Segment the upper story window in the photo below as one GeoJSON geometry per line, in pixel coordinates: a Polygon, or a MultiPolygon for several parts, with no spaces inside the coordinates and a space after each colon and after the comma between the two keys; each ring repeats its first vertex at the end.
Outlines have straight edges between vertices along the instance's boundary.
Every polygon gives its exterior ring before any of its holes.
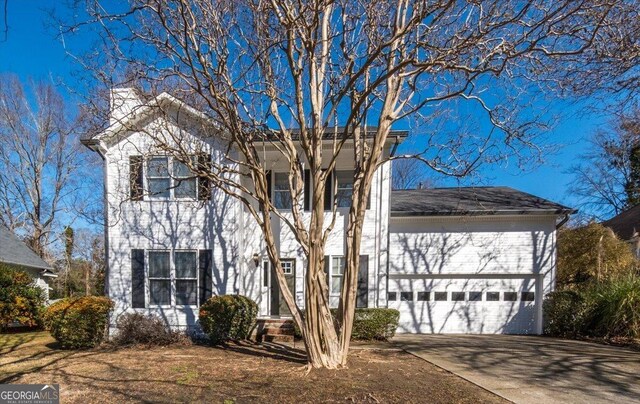
{"type": "Polygon", "coordinates": [[[335,183],[336,187],[335,197],[335,201],[338,208],[347,208],[351,206],[352,197],[353,193],[353,180],[354,172],[351,170],[347,171],[335,171],[336,179],[335,183]]]}
{"type": "Polygon", "coordinates": [[[275,173],[274,178],[274,188],[273,192],[274,200],[274,204],[275,208],[280,209],[292,209],[292,201],[290,189],[289,184],[289,178],[287,173],[275,173]]]}
{"type": "Polygon", "coordinates": [[[141,156],[130,156],[130,196],[131,200],[156,199],[170,200],[168,199],[206,200],[210,199],[210,184],[207,176],[197,176],[189,167],[209,168],[211,164],[209,155],[190,156],[191,161],[187,165],[175,157],[167,156],[154,156],[146,159],[145,165],[141,156]],[[143,188],[143,176],[146,180],[146,192],[142,192],[143,188]]]}

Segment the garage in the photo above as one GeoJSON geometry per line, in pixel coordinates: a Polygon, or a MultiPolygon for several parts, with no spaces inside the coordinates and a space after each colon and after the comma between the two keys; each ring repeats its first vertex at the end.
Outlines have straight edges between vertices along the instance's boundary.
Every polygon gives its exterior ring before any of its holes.
{"type": "Polygon", "coordinates": [[[512,334],[539,334],[536,285],[540,283],[533,277],[525,277],[479,278],[475,275],[471,274],[453,278],[425,277],[418,279],[408,279],[404,277],[397,277],[389,281],[388,307],[399,309],[400,317],[398,332],[403,333],[458,333],[491,334],[499,333],[512,334]]]}
{"type": "Polygon", "coordinates": [[[542,304],[544,295],[554,290],[556,228],[571,210],[555,203],[509,188],[499,187],[471,188],[394,191],[389,232],[389,261],[385,295],[387,307],[400,310],[399,333],[537,334],[542,333],[543,319],[542,304]]]}

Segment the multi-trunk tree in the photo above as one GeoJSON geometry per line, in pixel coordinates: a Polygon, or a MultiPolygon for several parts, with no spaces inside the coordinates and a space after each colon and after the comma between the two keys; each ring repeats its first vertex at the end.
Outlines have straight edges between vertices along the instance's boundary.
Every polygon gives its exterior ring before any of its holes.
{"type": "Polygon", "coordinates": [[[156,145],[189,165],[191,169],[243,203],[259,225],[284,298],[303,334],[310,366],[336,368],[346,365],[354,314],[363,219],[374,173],[391,158],[384,153],[393,125],[399,121],[413,126],[424,151],[418,158],[430,168],[444,175],[464,176],[483,162],[500,162],[513,155],[524,160],[537,154],[536,137],[545,126],[531,98],[562,86],[580,59],[606,31],[614,28],[609,17],[618,16],[629,3],[603,0],[517,1],[503,0],[479,1],[328,1],[248,0],[232,1],[186,0],[172,1],[134,1],[127,9],[109,9],[94,1],[86,10],[94,24],[74,24],[67,32],[96,29],[105,41],[104,53],[93,52],[78,59],[100,78],[115,76],[103,69],[126,67],[126,76],[146,83],[147,90],[172,85],[179,98],[189,98],[220,136],[229,142],[224,164],[196,164],[187,158],[193,151],[175,132],[167,142],[157,135],[156,145]],[[325,215],[325,192],[338,156],[348,154],[354,162],[353,188],[345,233],[346,265],[336,319],[330,314],[323,251],[337,214],[325,215]],[[305,311],[299,309],[286,283],[271,222],[276,215],[292,231],[306,259],[305,282],[305,311]],[[288,165],[292,209],[280,212],[269,199],[263,148],[268,143],[288,165]],[[478,123],[459,130],[435,130],[431,123],[453,104],[472,113],[478,123]],[[304,181],[312,188],[309,213],[301,211],[304,181]]]}

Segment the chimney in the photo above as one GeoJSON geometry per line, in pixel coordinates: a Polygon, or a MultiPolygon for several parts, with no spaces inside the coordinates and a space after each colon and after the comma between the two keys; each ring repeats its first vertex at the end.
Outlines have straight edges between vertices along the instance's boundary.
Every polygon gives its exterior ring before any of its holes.
{"type": "Polygon", "coordinates": [[[110,126],[117,122],[143,104],[135,89],[131,88],[112,88],[110,94],[110,126]]]}

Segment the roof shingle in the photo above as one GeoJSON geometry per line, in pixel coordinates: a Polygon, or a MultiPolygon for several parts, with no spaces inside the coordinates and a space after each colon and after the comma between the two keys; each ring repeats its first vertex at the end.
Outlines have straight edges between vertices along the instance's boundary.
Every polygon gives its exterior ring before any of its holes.
{"type": "Polygon", "coordinates": [[[51,267],[27,246],[24,242],[20,240],[10,231],[0,225],[0,262],[5,263],[18,265],[47,270],[51,270],[51,267]]]}

